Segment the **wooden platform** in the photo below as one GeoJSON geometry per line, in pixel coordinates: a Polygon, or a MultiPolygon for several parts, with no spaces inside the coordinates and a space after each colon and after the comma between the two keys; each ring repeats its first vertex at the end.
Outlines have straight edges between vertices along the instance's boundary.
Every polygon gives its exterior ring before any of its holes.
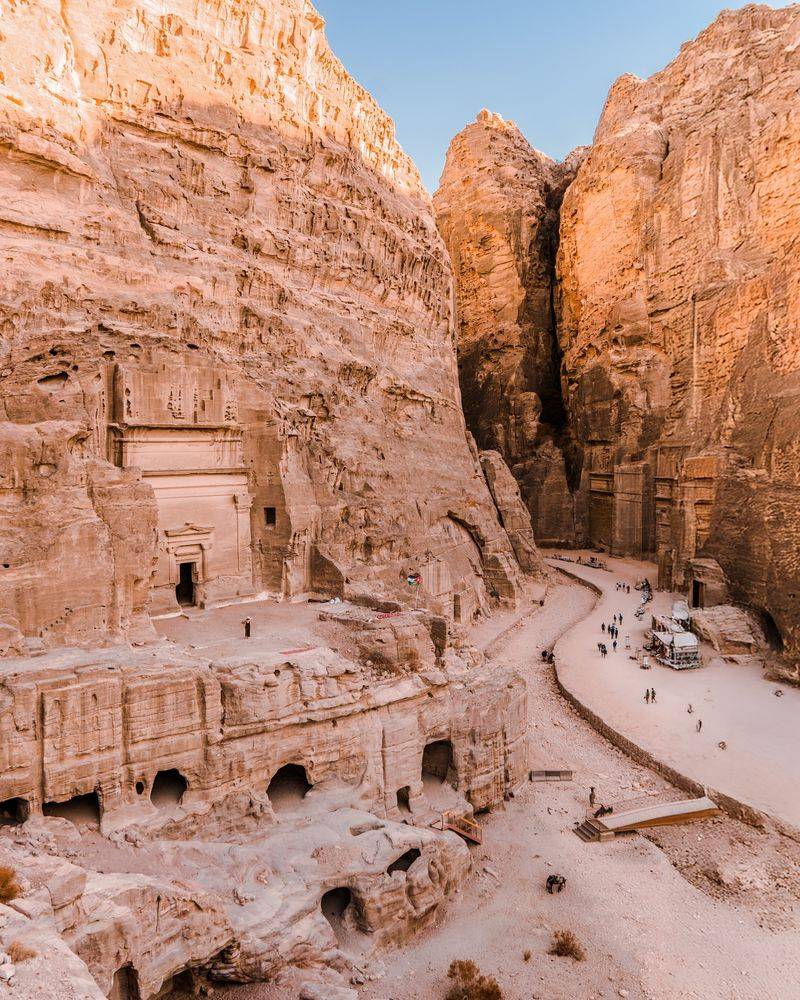
{"type": "Polygon", "coordinates": [[[721,811],[712,800],[705,796],[696,799],[654,804],[630,810],[617,811],[599,818],[589,817],[575,828],[575,832],[583,841],[605,841],[613,839],[620,834],[667,825],[674,825],[697,821],[718,815],[721,811]]]}
{"type": "Polygon", "coordinates": [[[531,770],[529,776],[531,782],[548,781],[573,781],[573,770],[531,770]]]}

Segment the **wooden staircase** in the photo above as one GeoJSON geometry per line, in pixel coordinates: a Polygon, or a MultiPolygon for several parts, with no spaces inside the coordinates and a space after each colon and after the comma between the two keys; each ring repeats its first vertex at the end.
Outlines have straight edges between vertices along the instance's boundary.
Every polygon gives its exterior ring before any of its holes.
{"type": "Polygon", "coordinates": [[[454,812],[446,812],[442,814],[441,823],[441,829],[448,829],[473,842],[478,844],[482,844],[482,829],[479,824],[469,819],[464,815],[460,815],[454,812]]]}

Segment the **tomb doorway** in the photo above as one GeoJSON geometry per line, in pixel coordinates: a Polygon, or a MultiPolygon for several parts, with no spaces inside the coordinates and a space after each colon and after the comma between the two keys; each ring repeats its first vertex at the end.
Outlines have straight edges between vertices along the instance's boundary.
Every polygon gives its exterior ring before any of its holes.
{"type": "Polygon", "coordinates": [[[195,584],[197,565],[195,562],[181,562],[179,565],[179,581],[175,589],[176,598],[179,605],[184,606],[194,606],[196,602],[195,584]]]}

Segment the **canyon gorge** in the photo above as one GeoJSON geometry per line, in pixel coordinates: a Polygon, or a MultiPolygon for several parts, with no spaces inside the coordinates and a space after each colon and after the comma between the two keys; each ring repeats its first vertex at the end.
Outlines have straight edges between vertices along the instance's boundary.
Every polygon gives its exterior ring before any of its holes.
{"type": "Polygon", "coordinates": [[[501,645],[531,618],[563,600],[563,623],[535,634],[528,657],[550,652],[588,591],[545,561],[547,547],[578,548],[657,563],[657,585],[705,612],[709,642],[728,628],[735,651],[768,652],[775,677],[800,678],[800,283],[792,257],[800,227],[800,140],[794,111],[800,79],[800,6],[727,11],[649,80],[622,75],[610,91],[593,141],[558,164],[534,148],[513,123],[486,109],[451,142],[439,190],[430,197],[386,114],[330,51],[323,19],[308,0],[8,0],[0,27],[0,655],[0,865],[13,889],[0,890],[0,978],[18,998],[164,1000],[266,985],[279,991],[248,996],[352,1000],[380,956],[439,926],[474,874],[475,819],[523,796],[536,760],[530,671],[501,645]],[[39,957],[10,961],[19,941],[39,957]]]}

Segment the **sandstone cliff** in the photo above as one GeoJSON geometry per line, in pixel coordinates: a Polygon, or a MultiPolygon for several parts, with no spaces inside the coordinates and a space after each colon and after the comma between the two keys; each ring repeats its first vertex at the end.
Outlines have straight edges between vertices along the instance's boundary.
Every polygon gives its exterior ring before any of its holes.
{"type": "Polygon", "coordinates": [[[611,89],[592,146],[558,207],[558,195],[572,175],[531,148],[512,125],[485,113],[453,141],[436,203],[438,221],[451,253],[457,282],[460,372],[468,420],[481,445],[499,448],[513,468],[532,513],[537,540],[569,539],[573,515],[575,536],[620,555],[647,555],[659,560],[661,586],[685,590],[694,605],[736,600],[760,610],[768,634],[796,660],[800,653],[800,555],[798,550],[800,391],[800,290],[794,260],[800,214],[796,97],[800,73],[800,9],[752,6],[723,14],[665,69],[646,81],[624,75],[611,89]],[[555,317],[548,301],[551,286],[555,293],[555,317]]]}
{"type": "Polygon", "coordinates": [[[176,611],[179,602],[205,604],[263,591],[291,596],[313,593],[403,595],[407,571],[422,573],[424,600],[445,611],[456,593],[470,610],[486,606],[491,596],[513,599],[521,578],[464,429],[454,357],[450,266],[417,171],[398,146],[391,121],[346,73],[325,42],[322,20],[305,0],[179,1],[162,10],[143,3],[43,0],[6,9],[1,40],[0,235],[4,265],[0,294],[0,439],[4,456],[0,497],[0,640],[8,650],[145,633],[145,609],[176,611]]]}
{"type": "Polygon", "coordinates": [[[590,153],[563,201],[559,255],[559,336],[572,429],[583,447],[583,487],[588,496],[590,538],[619,552],[658,554],[662,585],[690,589],[694,603],[705,603],[704,585],[715,586],[713,559],[722,567],[733,597],[767,613],[793,657],[800,655],[800,557],[797,526],[800,513],[800,341],[797,334],[800,300],[795,246],[800,228],[800,167],[795,103],[800,75],[800,8],[750,7],[722,14],[663,71],[646,81],[624,76],[611,89],[590,153]]]}
{"type": "Polygon", "coordinates": [[[434,196],[437,223],[450,252],[456,284],[459,369],[466,419],[481,448],[499,450],[519,481],[533,518],[534,532],[540,543],[575,540],[575,510],[564,453],[569,440],[561,389],[553,302],[554,264],[561,197],[583,157],[580,150],[560,165],[529,145],[515,124],[485,110],[451,142],[439,189],[434,196]]]}

